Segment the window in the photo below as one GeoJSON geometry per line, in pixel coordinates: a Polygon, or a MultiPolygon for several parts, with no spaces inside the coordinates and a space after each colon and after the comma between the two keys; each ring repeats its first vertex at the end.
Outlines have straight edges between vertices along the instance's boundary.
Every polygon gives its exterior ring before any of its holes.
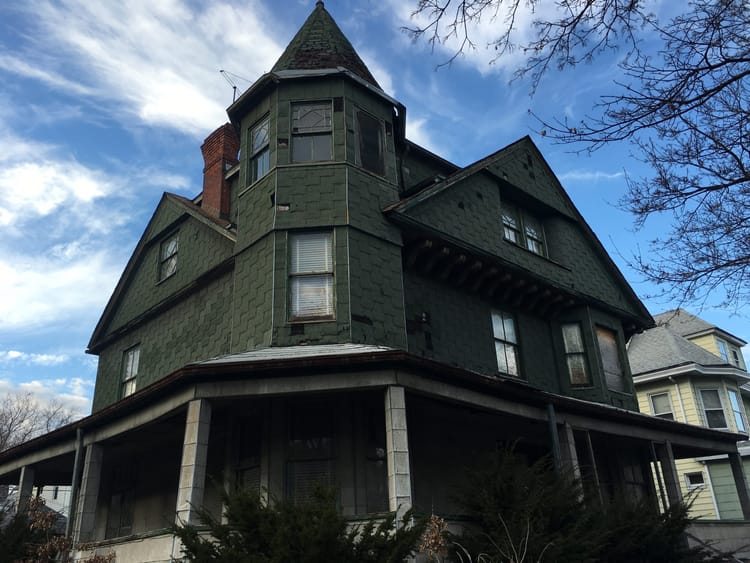
{"type": "Polygon", "coordinates": [[[717,343],[720,355],[725,362],[729,363],[729,358],[728,353],[727,346],[725,342],[721,340],[717,340],[717,343]]]}
{"type": "Polygon", "coordinates": [[[290,234],[289,240],[290,248],[290,282],[289,286],[290,296],[289,302],[290,312],[290,320],[303,320],[332,319],[334,315],[334,283],[332,248],[332,232],[313,232],[290,234]]]}
{"type": "Polygon", "coordinates": [[[515,326],[514,318],[506,312],[492,311],[492,324],[498,368],[498,372],[514,376],[520,376],[518,356],[518,341],[515,326]]]}
{"type": "Polygon", "coordinates": [[[502,207],[502,212],[503,234],[505,239],[538,255],[543,256],[547,255],[542,221],[520,210],[516,207],[505,202],[502,207]]]}
{"type": "Polygon", "coordinates": [[[238,488],[260,492],[261,488],[261,434],[263,426],[261,416],[255,415],[239,418],[235,423],[235,432],[236,442],[232,452],[235,456],[235,483],[238,488]]]}
{"type": "Polygon", "coordinates": [[[718,389],[701,389],[700,394],[706,425],[710,428],[727,428],[727,425],[724,413],[723,406],[718,389]]]}
{"type": "Polygon", "coordinates": [[[333,485],[335,465],[333,413],[335,410],[330,403],[322,402],[318,403],[293,405],[289,414],[289,428],[287,450],[286,479],[286,490],[287,498],[296,503],[305,503],[313,500],[312,494],[318,484],[328,486],[333,485]]]}
{"type": "Polygon", "coordinates": [[[653,416],[669,420],[674,420],[674,415],[672,409],[671,400],[668,392],[663,392],[649,395],[649,399],[653,416]]]}
{"type": "Polygon", "coordinates": [[[602,366],[607,384],[608,388],[615,391],[627,392],[624,375],[620,358],[620,352],[617,340],[617,332],[601,326],[596,326],[597,339],[602,362],[602,366]]]}
{"type": "Polygon", "coordinates": [[[732,363],[734,363],[734,365],[738,367],[742,367],[742,364],[740,360],[740,353],[738,349],[731,346],[730,350],[732,355],[732,363]]]}
{"type": "Polygon", "coordinates": [[[269,117],[267,116],[251,129],[249,141],[250,149],[249,153],[250,157],[250,178],[251,182],[255,182],[266,174],[270,167],[270,150],[269,146],[270,130],[269,117]]]}
{"type": "Polygon", "coordinates": [[[159,273],[158,280],[161,281],[171,276],[176,272],[177,266],[177,255],[179,248],[179,242],[178,233],[174,233],[161,242],[159,257],[159,273]]]}
{"type": "Polygon", "coordinates": [[[582,332],[580,323],[567,323],[562,325],[562,330],[567,366],[570,382],[573,385],[586,385],[590,383],[582,332]]]}
{"type": "Polygon", "coordinates": [[[105,539],[130,535],[132,531],[135,497],[135,482],[136,468],[132,466],[127,466],[123,464],[114,468],[110,484],[111,494],[107,513],[105,539]]]}
{"type": "Polygon", "coordinates": [[[292,104],[292,162],[301,162],[330,160],[332,156],[332,114],[330,101],[323,103],[292,104]]]}
{"type": "Polygon", "coordinates": [[[743,409],[741,400],[737,392],[729,388],[728,392],[730,401],[730,405],[732,410],[737,430],[740,432],[746,432],[746,426],[743,414],[743,409]]]}
{"type": "Polygon", "coordinates": [[[358,146],[358,162],[362,168],[379,175],[384,175],[384,158],[382,125],[380,120],[360,110],[357,114],[358,146]]]}
{"type": "Polygon", "coordinates": [[[700,472],[692,472],[684,474],[686,484],[688,489],[692,489],[701,488],[705,486],[705,482],[703,472],[699,471],[700,472]]]}
{"type": "Polygon", "coordinates": [[[140,346],[137,345],[124,352],[123,361],[121,383],[121,398],[127,397],[135,392],[136,388],[136,382],[139,366],[140,346]]]}

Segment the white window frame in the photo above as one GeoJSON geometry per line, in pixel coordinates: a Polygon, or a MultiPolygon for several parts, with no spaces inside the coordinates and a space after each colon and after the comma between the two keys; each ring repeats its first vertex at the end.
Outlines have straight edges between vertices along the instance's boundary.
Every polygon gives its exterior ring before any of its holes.
{"type": "Polygon", "coordinates": [[[514,316],[506,312],[498,310],[493,310],[491,314],[492,327],[498,371],[503,374],[521,378],[519,343],[517,325],[514,316]]]}
{"type": "Polygon", "coordinates": [[[744,408],[741,396],[738,392],[732,389],[727,389],[730,404],[730,408],[733,414],[736,428],[738,432],[747,433],[746,413],[744,412],[744,408]]]}
{"type": "Polygon", "coordinates": [[[649,394],[648,396],[650,408],[651,408],[652,416],[669,420],[675,420],[674,412],[670,392],[668,391],[658,392],[649,394]],[[656,405],[653,398],[665,395],[669,406],[669,411],[665,411],[657,412],[656,405]]]}
{"type": "Polygon", "coordinates": [[[249,169],[250,183],[254,183],[266,175],[270,169],[270,116],[266,115],[250,128],[248,136],[249,169]],[[262,136],[258,137],[259,133],[262,136]]]}
{"type": "Polygon", "coordinates": [[[707,387],[698,389],[698,394],[703,420],[707,428],[728,430],[729,428],[728,423],[722,390],[721,388],[707,387]],[[724,426],[711,426],[709,422],[708,414],[708,410],[715,411],[721,410],[724,421],[724,426]],[[716,392],[718,398],[720,403],[721,407],[713,407],[707,408],[705,404],[703,393],[706,392],[716,392]]]}
{"type": "Polygon", "coordinates": [[[137,386],[137,378],[139,370],[140,356],[141,349],[139,344],[137,344],[125,350],[124,349],[121,371],[121,382],[120,386],[121,398],[124,398],[135,393],[137,386]]]}
{"type": "Polygon", "coordinates": [[[159,283],[174,275],[177,272],[179,245],[179,230],[164,238],[160,244],[159,250],[158,281],[159,283]]]}
{"type": "Polygon", "coordinates": [[[581,322],[575,321],[563,323],[561,329],[564,347],[564,352],[566,359],[566,366],[570,384],[577,387],[584,386],[592,385],[590,369],[588,365],[588,356],[586,350],[586,345],[583,334],[583,330],[581,322]],[[572,328],[577,332],[577,337],[580,344],[580,351],[576,346],[576,342],[570,340],[566,336],[572,328]],[[582,366],[585,381],[574,381],[574,370],[582,366]]]}
{"type": "Polygon", "coordinates": [[[502,202],[501,207],[501,220],[503,227],[503,235],[504,239],[538,256],[547,257],[548,255],[544,225],[543,221],[537,217],[530,214],[513,204],[508,202],[502,202]]]}
{"type": "Polygon", "coordinates": [[[335,319],[334,247],[333,231],[321,231],[290,232],[288,240],[289,256],[289,284],[288,317],[290,322],[303,321],[327,321],[335,319]],[[320,247],[322,262],[307,267],[297,254],[305,244],[315,244],[315,237],[323,237],[324,247],[320,247]],[[319,304],[314,310],[305,305],[306,300],[313,304],[316,296],[319,304]],[[308,300],[311,295],[313,299],[308,300]]]}
{"type": "Polygon", "coordinates": [[[704,471],[700,471],[686,472],[684,475],[685,483],[688,490],[701,489],[706,487],[706,483],[704,471]],[[691,483],[691,477],[696,475],[701,475],[701,483],[691,483]]]}
{"type": "Polygon", "coordinates": [[[728,348],[728,344],[724,341],[718,338],[717,339],[717,346],[720,356],[726,363],[730,363],[729,353],[728,348]]]}

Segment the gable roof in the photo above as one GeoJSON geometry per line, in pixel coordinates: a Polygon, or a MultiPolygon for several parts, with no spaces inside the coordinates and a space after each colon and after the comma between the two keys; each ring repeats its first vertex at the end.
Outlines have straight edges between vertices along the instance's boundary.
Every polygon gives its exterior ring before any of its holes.
{"type": "Polygon", "coordinates": [[[654,319],[657,324],[667,326],[673,331],[678,334],[685,337],[694,337],[699,336],[713,332],[718,332],[736,341],[741,345],[746,345],[745,341],[706,321],[696,316],[681,308],[677,308],[654,316],[654,319]]]}
{"type": "Polygon", "coordinates": [[[638,317],[637,323],[641,329],[653,326],[651,315],[635,293],[594,232],[579,212],[540,151],[530,137],[527,135],[495,152],[465,167],[457,169],[454,173],[403,199],[386,207],[383,212],[395,219],[408,220],[409,212],[419,207],[471,177],[478,174],[488,174],[499,183],[518,188],[526,184],[521,180],[520,172],[531,174],[528,163],[517,164],[519,153],[525,152],[528,159],[531,155],[541,163],[541,168],[537,168],[537,173],[549,179],[555,189],[553,195],[548,192],[543,193],[537,189],[536,193],[529,191],[528,195],[542,204],[571,219],[581,226],[595,251],[613,275],[622,292],[631,303],[638,317]]]}
{"type": "Polygon", "coordinates": [[[722,358],[711,353],[685,338],[669,327],[661,325],[633,336],[628,346],[628,355],[631,371],[634,376],[645,373],[682,365],[693,364],[704,366],[724,366],[729,365],[722,358]]]}
{"type": "Polygon", "coordinates": [[[140,238],[93,332],[87,347],[87,352],[95,352],[97,345],[106,334],[106,328],[115,313],[126,288],[151,240],[149,235],[155,222],[161,211],[168,207],[176,208],[180,216],[188,215],[234,242],[236,238],[234,231],[230,230],[232,224],[228,221],[210,215],[192,201],[180,195],[164,192],[161,199],[140,238]]]}
{"type": "Polygon", "coordinates": [[[273,67],[271,72],[276,72],[288,70],[320,70],[341,67],[346,69],[380,89],[379,85],[367,67],[326,9],[323,2],[319,0],[313,11],[294,37],[273,67]]]}

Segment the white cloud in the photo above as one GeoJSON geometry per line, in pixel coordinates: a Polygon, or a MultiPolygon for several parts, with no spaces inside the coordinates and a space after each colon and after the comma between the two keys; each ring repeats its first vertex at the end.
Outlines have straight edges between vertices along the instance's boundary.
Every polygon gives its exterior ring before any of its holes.
{"type": "Polygon", "coordinates": [[[558,174],[558,177],[563,183],[567,181],[573,182],[577,181],[584,182],[597,182],[618,180],[625,177],[625,173],[621,171],[613,173],[595,170],[574,170],[558,174]]]}
{"type": "Polygon", "coordinates": [[[36,379],[21,381],[13,381],[9,379],[0,379],[0,395],[31,393],[36,403],[43,407],[54,401],[74,413],[76,417],[82,417],[90,413],[91,407],[91,401],[90,397],[94,384],[93,380],[71,377],[73,378],[36,379]]]}
{"type": "Polygon", "coordinates": [[[430,134],[428,120],[425,118],[414,118],[408,115],[407,122],[406,135],[408,139],[420,146],[438,155],[445,154],[449,151],[434,141],[438,135],[430,134]]]}
{"type": "Polygon", "coordinates": [[[63,354],[51,354],[29,353],[13,350],[0,350],[0,362],[6,363],[11,362],[20,362],[25,364],[45,366],[59,365],[68,361],[69,357],[63,354]]]}
{"type": "Polygon", "coordinates": [[[226,3],[209,3],[199,8],[180,0],[113,2],[89,2],[82,0],[68,0],[63,2],[42,1],[33,3],[33,14],[29,14],[41,29],[34,39],[42,46],[23,58],[7,56],[0,60],[0,68],[30,78],[38,79],[49,86],[110,102],[114,110],[134,115],[144,124],[165,126],[195,135],[203,135],[226,120],[225,108],[231,103],[231,91],[219,74],[219,69],[226,69],[254,80],[270,68],[282,51],[282,46],[268,33],[266,9],[255,0],[236,6],[226,3]],[[78,80],[69,80],[69,76],[80,76],[78,80]]]}
{"type": "Polygon", "coordinates": [[[4,331],[55,325],[63,321],[92,323],[91,313],[101,311],[122,267],[114,261],[106,249],[95,252],[78,252],[72,260],[63,253],[57,256],[51,255],[34,256],[14,254],[0,251],[0,295],[5,296],[0,302],[0,316],[3,320],[2,327],[4,331]]]}

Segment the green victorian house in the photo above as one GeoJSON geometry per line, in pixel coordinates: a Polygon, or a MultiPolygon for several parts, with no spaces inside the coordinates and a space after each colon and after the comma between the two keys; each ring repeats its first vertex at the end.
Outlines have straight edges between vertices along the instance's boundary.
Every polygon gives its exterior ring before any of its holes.
{"type": "MultiPolygon", "coordinates": [[[[721,455],[738,464],[737,434],[640,415],[624,344],[633,334],[653,326],[653,320],[581,216],[528,136],[466,167],[457,166],[406,139],[406,108],[383,91],[320,1],[278,61],[227,109],[229,122],[212,133],[201,148],[205,162],[203,192],[192,200],[166,193],[153,214],[91,338],[88,351],[100,358],[92,415],[0,455],[0,483],[17,484],[21,501],[39,485],[72,484],[70,534],[94,550],[114,550],[118,561],[157,562],[179,556],[180,546],[168,529],[176,521],[194,521],[196,506],[221,512],[220,488],[242,486],[303,502],[318,481],[336,486],[342,514],[359,519],[409,509],[455,516],[453,493],[467,463],[501,444],[515,443],[531,458],[551,454],[558,466],[569,466],[600,495],[622,494],[667,503],[681,499],[674,459],[721,455]],[[662,466],[664,478],[653,485],[650,463],[662,466]]],[[[744,481],[736,483],[744,514],[750,517],[747,489],[744,481]]]]}

